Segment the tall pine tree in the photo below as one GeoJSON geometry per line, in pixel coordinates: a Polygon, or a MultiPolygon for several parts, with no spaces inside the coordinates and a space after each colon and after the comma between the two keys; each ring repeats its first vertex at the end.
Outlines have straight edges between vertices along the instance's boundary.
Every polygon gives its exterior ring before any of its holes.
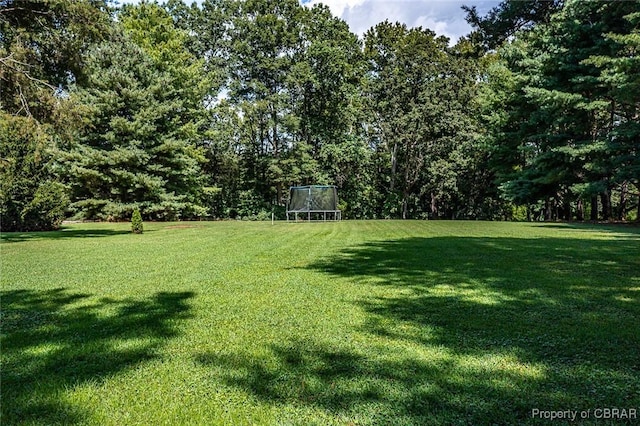
{"type": "Polygon", "coordinates": [[[131,29],[128,34],[120,34],[117,40],[103,43],[90,50],[87,60],[88,85],[72,94],[90,109],[78,144],[64,160],[73,192],[73,207],[80,218],[127,219],[135,207],[139,207],[144,217],[154,219],[171,219],[197,217],[208,214],[199,202],[202,187],[200,165],[204,158],[195,141],[197,134],[197,117],[194,113],[197,103],[192,92],[201,83],[183,61],[180,69],[175,62],[180,57],[180,40],[176,41],[171,37],[179,37],[180,33],[174,30],[171,18],[155,5],[145,4],[129,11],[122,21],[131,29]],[[166,45],[159,44],[153,37],[165,37],[166,45]],[[151,42],[140,36],[145,32],[149,35],[151,42]]]}

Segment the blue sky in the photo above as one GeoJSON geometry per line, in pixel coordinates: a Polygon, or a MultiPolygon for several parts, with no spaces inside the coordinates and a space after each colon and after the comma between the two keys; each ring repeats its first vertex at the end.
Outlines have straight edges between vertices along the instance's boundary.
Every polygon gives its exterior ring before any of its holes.
{"type": "MultiPolygon", "coordinates": [[[[352,31],[359,35],[363,35],[366,30],[378,23],[387,19],[392,22],[401,22],[410,27],[420,26],[431,29],[439,35],[448,36],[454,44],[459,37],[468,33],[470,29],[464,18],[465,14],[461,7],[463,5],[476,6],[481,13],[484,13],[501,2],[494,0],[301,0],[303,4],[312,5],[316,3],[324,3],[332,10],[333,14],[345,20],[349,25],[352,31]]],[[[118,0],[122,3],[138,3],[140,0],[118,0]]],[[[192,0],[187,0],[188,4],[192,0]]]]}
{"type": "Polygon", "coordinates": [[[306,4],[323,3],[330,7],[334,15],[338,16],[345,20],[356,34],[361,35],[372,26],[387,19],[392,22],[401,22],[410,27],[415,27],[419,26],[431,29],[439,35],[448,36],[453,43],[460,37],[468,33],[471,29],[465,20],[465,12],[461,9],[462,5],[476,6],[481,14],[498,5],[501,1],[487,0],[359,0],[304,0],[306,4]]]}

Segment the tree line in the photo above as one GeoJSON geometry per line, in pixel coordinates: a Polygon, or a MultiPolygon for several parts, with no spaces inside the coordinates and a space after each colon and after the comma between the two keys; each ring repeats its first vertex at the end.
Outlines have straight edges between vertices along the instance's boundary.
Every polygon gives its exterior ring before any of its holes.
{"type": "Polygon", "coordinates": [[[505,1],[482,17],[474,8],[464,8],[474,31],[454,43],[430,30],[386,21],[373,26],[360,39],[325,6],[304,7],[296,0],[208,0],[190,6],[179,0],[116,7],[107,0],[2,0],[0,12],[0,207],[2,231],[53,229],[64,219],[126,220],[137,207],[145,219],[260,218],[283,215],[290,185],[337,184],[343,218],[556,220],[637,220],[640,215],[640,10],[638,1],[505,1]]]}

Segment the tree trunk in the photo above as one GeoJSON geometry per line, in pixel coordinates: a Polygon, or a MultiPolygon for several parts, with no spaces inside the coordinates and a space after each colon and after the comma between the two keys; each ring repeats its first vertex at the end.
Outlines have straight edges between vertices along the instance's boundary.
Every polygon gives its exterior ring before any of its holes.
{"type": "Polygon", "coordinates": [[[395,181],[397,166],[397,154],[398,144],[396,143],[395,142],[391,153],[391,173],[390,188],[390,192],[393,192],[395,188],[395,181]]]}
{"type": "Polygon", "coordinates": [[[598,202],[597,197],[596,195],[592,195],[591,200],[591,205],[590,220],[593,221],[597,221],[598,219],[598,202]]]}
{"type": "Polygon", "coordinates": [[[563,219],[568,221],[572,221],[573,220],[571,204],[568,200],[565,200],[563,206],[563,219]]]}
{"type": "Polygon", "coordinates": [[[584,206],[583,201],[582,199],[578,199],[577,203],[576,212],[576,219],[579,221],[583,221],[584,219],[584,206]]]}
{"type": "Polygon", "coordinates": [[[628,186],[628,182],[624,181],[621,188],[620,202],[617,211],[617,219],[621,221],[625,219],[625,214],[627,207],[627,198],[628,186]]]}
{"type": "Polygon", "coordinates": [[[406,195],[403,195],[402,206],[402,219],[405,220],[407,219],[408,209],[408,195],[404,194],[406,195]]]}
{"type": "Polygon", "coordinates": [[[432,192],[431,195],[431,212],[435,220],[436,217],[437,219],[437,211],[438,213],[437,206],[437,200],[434,194],[432,192]]]}
{"type": "MultiPolygon", "coordinates": [[[[279,162],[281,157],[279,136],[278,131],[278,120],[277,111],[272,107],[271,117],[272,119],[272,145],[273,149],[274,157],[278,162],[278,166],[280,166],[279,162]]],[[[283,196],[283,191],[282,182],[279,180],[283,177],[280,175],[276,177],[276,195],[277,203],[279,206],[282,202],[283,196]]]]}
{"type": "Polygon", "coordinates": [[[548,197],[545,201],[544,210],[544,221],[551,221],[552,211],[548,197]]]}
{"type": "Polygon", "coordinates": [[[611,217],[611,199],[609,190],[605,190],[601,195],[601,199],[603,210],[603,220],[609,220],[611,217]]]}

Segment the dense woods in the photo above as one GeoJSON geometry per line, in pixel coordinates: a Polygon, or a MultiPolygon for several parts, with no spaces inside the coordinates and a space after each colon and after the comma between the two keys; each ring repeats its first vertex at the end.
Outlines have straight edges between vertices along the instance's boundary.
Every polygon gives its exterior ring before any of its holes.
{"type": "Polygon", "coordinates": [[[179,0],[117,7],[107,0],[0,0],[0,206],[2,231],[51,229],[66,219],[128,220],[137,208],[145,219],[262,218],[283,214],[289,185],[337,184],[344,218],[389,218],[527,220],[638,220],[640,208],[640,1],[505,1],[483,17],[473,8],[464,8],[474,32],[454,42],[425,28],[408,28],[402,24],[382,21],[359,38],[325,6],[304,7],[296,0],[208,0],[190,6],[179,0]]]}

